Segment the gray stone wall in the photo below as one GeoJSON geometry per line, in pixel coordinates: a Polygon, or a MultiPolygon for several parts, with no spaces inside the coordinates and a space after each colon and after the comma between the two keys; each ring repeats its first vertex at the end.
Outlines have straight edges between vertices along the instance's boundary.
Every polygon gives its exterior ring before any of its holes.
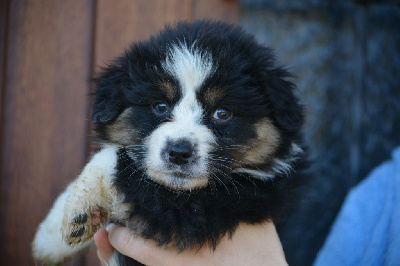
{"type": "Polygon", "coordinates": [[[305,141],[310,150],[311,172],[315,174],[304,180],[303,200],[298,202],[296,209],[280,230],[281,236],[290,265],[310,265],[323,242],[348,190],[359,182],[376,166],[390,157],[391,151],[400,144],[400,6],[398,1],[327,1],[305,0],[301,1],[241,0],[241,9],[240,24],[261,42],[275,50],[279,64],[288,67],[295,77],[294,81],[298,87],[300,96],[306,107],[307,117],[304,129],[305,141]]]}

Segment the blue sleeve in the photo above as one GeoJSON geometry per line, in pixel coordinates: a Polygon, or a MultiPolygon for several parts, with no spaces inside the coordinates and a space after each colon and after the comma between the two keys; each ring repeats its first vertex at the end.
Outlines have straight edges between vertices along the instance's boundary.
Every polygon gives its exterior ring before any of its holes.
{"type": "Polygon", "coordinates": [[[347,265],[400,265],[400,155],[400,147],[393,152],[393,159],[383,164],[374,170],[368,177],[349,193],[325,243],[323,247],[320,251],[315,262],[314,266],[347,265]]]}

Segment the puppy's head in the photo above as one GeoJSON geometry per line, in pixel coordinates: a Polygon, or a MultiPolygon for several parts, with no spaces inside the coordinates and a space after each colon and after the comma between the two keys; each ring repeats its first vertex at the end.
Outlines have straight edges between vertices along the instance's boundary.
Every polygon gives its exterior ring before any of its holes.
{"type": "Polygon", "coordinates": [[[274,66],[274,59],[269,49],[258,44],[255,40],[240,29],[223,24],[202,21],[193,24],[181,23],[173,28],[167,27],[157,36],[146,42],[134,44],[98,77],[95,103],[93,113],[93,119],[102,140],[124,146],[137,167],[131,174],[140,173],[140,177],[148,178],[171,189],[183,191],[203,188],[213,184],[235,182],[235,176],[244,175],[248,177],[267,181],[288,172],[295,157],[301,151],[296,143],[303,118],[301,107],[293,93],[293,85],[285,79],[288,75],[286,71],[274,66]]]}

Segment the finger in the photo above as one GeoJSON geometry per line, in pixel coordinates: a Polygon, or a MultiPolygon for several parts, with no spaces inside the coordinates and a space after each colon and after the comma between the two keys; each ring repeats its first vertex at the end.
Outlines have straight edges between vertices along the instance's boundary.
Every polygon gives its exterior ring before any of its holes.
{"type": "Polygon", "coordinates": [[[104,228],[101,228],[95,233],[94,237],[94,241],[97,248],[97,252],[98,256],[102,262],[103,264],[107,262],[112,255],[114,251],[114,249],[111,245],[108,239],[108,233],[104,228]]]}
{"type": "Polygon", "coordinates": [[[147,265],[158,265],[162,262],[163,265],[167,265],[171,262],[176,258],[177,253],[169,252],[158,246],[155,242],[151,240],[147,240],[134,233],[128,229],[124,227],[120,226],[114,226],[109,229],[109,240],[112,246],[121,253],[127,256],[132,258],[141,263],[147,265]]]}

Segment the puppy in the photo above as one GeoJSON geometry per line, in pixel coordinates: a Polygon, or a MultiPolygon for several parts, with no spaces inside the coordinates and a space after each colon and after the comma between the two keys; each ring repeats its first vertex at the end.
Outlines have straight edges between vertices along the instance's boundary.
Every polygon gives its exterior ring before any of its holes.
{"type": "Polygon", "coordinates": [[[271,50],[259,44],[249,35],[239,28],[217,22],[200,21],[195,23],[180,23],[173,27],[167,27],[149,41],[133,44],[98,77],[92,118],[95,124],[102,148],[88,163],[78,178],[59,196],[49,214],[40,225],[33,242],[34,260],[57,264],[89,246],[96,230],[110,222],[126,226],[145,238],[182,250],[208,245],[215,248],[222,236],[233,233],[240,222],[253,223],[276,219],[282,208],[293,163],[301,154],[300,131],[303,120],[303,110],[294,93],[294,85],[287,80],[289,74],[284,69],[275,66],[271,50]]]}

